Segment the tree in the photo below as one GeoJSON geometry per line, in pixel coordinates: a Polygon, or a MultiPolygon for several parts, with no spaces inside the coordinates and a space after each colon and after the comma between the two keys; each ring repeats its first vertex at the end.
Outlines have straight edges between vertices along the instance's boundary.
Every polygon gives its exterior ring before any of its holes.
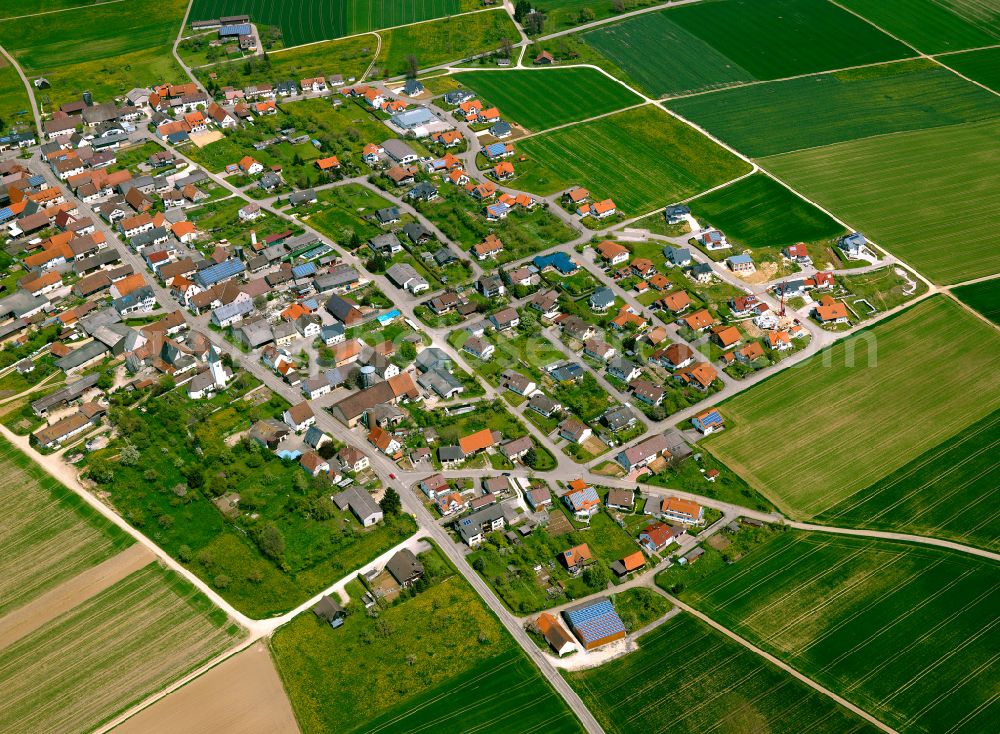
{"type": "Polygon", "coordinates": [[[317,452],[323,459],[330,460],[336,455],[337,451],[336,444],[332,441],[326,441],[317,448],[317,452]]]}
{"type": "Polygon", "coordinates": [[[399,348],[398,352],[400,359],[407,363],[412,362],[416,355],[416,346],[411,342],[402,342],[399,348]]]}
{"type": "Polygon", "coordinates": [[[415,78],[417,75],[419,70],[419,66],[417,58],[414,54],[408,54],[405,61],[406,65],[406,75],[411,78],[415,78]]]}
{"type": "Polygon", "coordinates": [[[380,507],[385,515],[396,515],[400,514],[402,510],[400,498],[397,491],[392,487],[388,487],[380,503],[380,507]]]}
{"type": "Polygon", "coordinates": [[[532,8],[531,2],[528,0],[518,0],[515,6],[514,19],[519,23],[531,12],[532,8]]]}
{"type": "Polygon", "coordinates": [[[526,452],[523,457],[523,461],[528,467],[535,468],[537,461],[537,453],[534,447],[532,445],[526,452]]]}
{"type": "Polygon", "coordinates": [[[284,539],[279,529],[272,524],[268,524],[261,532],[260,541],[261,549],[266,555],[274,560],[279,560],[283,558],[286,548],[284,539]]]}
{"type": "Polygon", "coordinates": [[[544,29],[544,24],[546,19],[545,15],[537,11],[533,11],[526,16],[522,25],[526,33],[530,35],[541,35],[544,29]]]}
{"type": "Polygon", "coordinates": [[[596,16],[594,10],[588,7],[585,7],[579,11],[579,23],[588,23],[594,20],[596,16]]]}
{"type": "Polygon", "coordinates": [[[135,466],[141,458],[139,450],[126,438],[125,443],[120,452],[120,463],[124,466],[135,466]]]}
{"type": "Polygon", "coordinates": [[[611,580],[609,569],[601,563],[594,563],[585,570],[583,576],[585,582],[591,588],[597,590],[601,590],[606,589],[611,580]]]}

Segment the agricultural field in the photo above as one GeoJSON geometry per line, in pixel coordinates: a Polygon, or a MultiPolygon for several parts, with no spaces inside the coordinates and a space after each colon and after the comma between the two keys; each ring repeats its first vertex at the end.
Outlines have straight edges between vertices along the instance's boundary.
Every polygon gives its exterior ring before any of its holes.
{"type": "Polygon", "coordinates": [[[540,131],[604,114],[641,103],[642,99],[620,84],[593,68],[577,68],[534,70],[514,70],[502,72],[468,72],[456,76],[457,80],[474,91],[491,105],[498,106],[505,119],[516,123],[532,131],[540,131]]]}
{"type": "Polygon", "coordinates": [[[671,101],[670,107],[750,157],[762,157],[882,135],[979,122],[1000,117],[1000,102],[995,95],[928,61],[920,60],[745,87],[671,101]]]}
{"type": "Polygon", "coordinates": [[[351,600],[344,625],[336,631],[310,614],[303,614],[278,631],[272,642],[272,651],[303,734],[333,731],[343,732],[416,731],[423,727],[438,732],[468,731],[488,723],[490,731],[511,732],[531,730],[533,726],[562,733],[579,731],[579,725],[474,591],[436,549],[420,553],[426,577],[394,603],[378,609],[375,615],[366,614],[358,599],[364,590],[358,581],[347,585],[351,600]]]}
{"type": "Polygon", "coordinates": [[[131,545],[132,540],[88,506],[77,496],[46,474],[14,446],[0,438],[0,463],[3,479],[0,483],[0,503],[5,509],[0,518],[0,544],[5,550],[0,556],[0,616],[38,597],[47,591],[131,545]]]}
{"type": "Polygon", "coordinates": [[[716,0],[644,14],[582,34],[587,43],[629,73],[653,95],[677,95],[741,83],[775,79],[897,59],[916,55],[909,49],[843,9],[822,0],[716,0]]]}
{"type": "Polygon", "coordinates": [[[489,12],[454,16],[442,20],[394,29],[381,33],[382,45],[376,64],[387,77],[409,73],[409,56],[415,56],[419,68],[424,69],[451,61],[456,61],[480,53],[497,50],[505,39],[515,43],[520,35],[509,15],[501,9],[489,12]]]}
{"type": "MultiPolygon", "coordinates": [[[[704,441],[707,448],[788,514],[797,517],[814,517],[874,483],[1000,407],[1000,387],[994,378],[993,356],[1000,347],[1000,335],[948,298],[935,296],[870,329],[843,340],[806,361],[795,370],[787,370],[721,404],[720,409],[728,421],[726,431],[704,441]],[[808,456],[809,471],[804,471],[794,456],[808,456]],[[781,435],[781,441],[764,439],[781,435]]],[[[980,521],[969,516],[970,526],[980,521]]]]}
{"type": "Polygon", "coordinates": [[[328,77],[334,74],[341,74],[345,80],[352,77],[360,78],[373,60],[378,41],[376,35],[369,34],[315,44],[307,47],[273,51],[263,58],[257,57],[244,60],[217,63],[194,69],[196,75],[209,90],[229,86],[241,89],[250,84],[264,82],[275,82],[291,79],[295,80],[318,76],[328,77]],[[216,79],[209,77],[214,72],[216,79]]]}
{"type": "Polygon", "coordinates": [[[647,106],[529,138],[519,144],[520,152],[529,159],[520,163],[519,188],[541,195],[555,194],[575,184],[585,186],[598,199],[610,197],[627,216],[634,216],[702,191],[749,172],[748,165],[695,130],[653,106],[647,106]]]}
{"type": "Polygon", "coordinates": [[[50,13],[77,7],[82,7],[100,2],[100,0],[24,0],[22,2],[0,8],[0,19],[40,13],[50,13]]]}
{"type": "Polygon", "coordinates": [[[829,240],[846,233],[845,229],[828,215],[763,173],[757,173],[725,187],[688,202],[693,214],[700,220],[724,231],[729,241],[747,247],[781,247],[799,242],[809,243],[829,240]]]}
{"type": "Polygon", "coordinates": [[[952,436],[878,482],[848,497],[819,515],[817,521],[841,526],[866,527],[940,537],[993,550],[1000,550],[1000,513],[991,502],[1000,483],[1000,464],[995,460],[1000,443],[1000,410],[952,436]]]}
{"type": "Polygon", "coordinates": [[[717,563],[710,574],[695,568],[675,576],[686,579],[679,598],[901,732],[992,732],[998,706],[996,692],[1000,677],[1000,641],[994,631],[999,621],[995,613],[1000,600],[1000,571],[995,563],[963,553],[876,539],[790,531],[775,534],[730,565],[717,563]]]}
{"type": "Polygon", "coordinates": [[[775,734],[796,734],[807,731],[817,734],[874,734],[878,729],[690,614],[681,613],[639,639],[639,650],[593,669],[567,673],[567,679],[609,734],[641,734],[654,730],[662,723],[665,710],[669,710],[672,729],[681,732],[717,731],[721,734],[745,734],[765,731],[775,734]],[[685,662],[679,666],[664,667],[662,662],[673,658],[682,649],[685,662]]]}
{"type": "Polygon", "coordinates": [[[27,94],[23,84],[14,67],[4,58],[0,56],[0,129],[5,132],[18,124],[33,128],[34,123],[27,94]]]}
{"type": "Polygon", "coordinates": [[[994,323],[1000,326],[1000,280],[993,279],[958,287],[952,289],[952,294],[962,302],[974,309],[994,323]]]}
{"type": "Polygon", "coordinates": [[[1000,253],[991,239],[1000,220],[1000,188],[996,181],[996,141],[1000,135],[1000,122],[996,121],[870,139],[762,159],[761,165],[817,203],[836,214],[937,283],[955,283],[1000,272],[1000,253]],[[953,249],[954,242],[963,242],[961,252],[953,249]]]}
{"type": "Polygon", "coordinates": [[[48,15],[40,22],[32,18],[0,21],[0,44],[15,57],[29,78],[43,74],[53,86],[41,95],[45,108],[75,99],[88,88],[99,102],[138,86],[144,86],[168,80],[182,81],[184,76],[169,51],[188,4],[183,0],[167,0],[155,3],[149,0],[126,3],[106,3],[48,15]]]}
{"type": "Polygon", "coordinates": [[[1000,40],[1000,6],[993,0],[841,0],[841,4],[925,53],[938,53],[997,44],[1000,40]]]}
{"type": "MultiPolygon", "coordinates": [[[[616,8],[617,3],[613,0],[547,0],[541,7],[545,15],[545,23],[543,29],[543,34],[548,34],[616,16],[623,11],[616,8]]],[[[626,13],[653,5],[659,4],[658,0],[627,0],[620,5],[626,13]]]]}
{"type": "Polygon", "coordinates": [[[281,31],[285,46],[293,46],[449,16],[480,6],[473,0],[364,0],[350,2],[339,0],[287,0],[278,4],[267,0],[194,0],[189,19],[193,21],[247,13],[253,23],[278,27],[281,31]]]}
{"type": "Polygon", "coordinates": [[[980,50],[948,55],[941,58],[941,62],[971,79],[987,86],[1000,93],[1000,48],[989,48],[980,50]]]}
{"type": "Polygon", "coordinates": [[[4,705],[0,709],[0,729],[5,731],[72,732],[91,730],[140,699],[156,691],[238,641],[242,633],[189,584],[176,575],[154,564],[138,571],[77,606],[73,610],[0,651],[0,684],[4,691],[4,705]]]}

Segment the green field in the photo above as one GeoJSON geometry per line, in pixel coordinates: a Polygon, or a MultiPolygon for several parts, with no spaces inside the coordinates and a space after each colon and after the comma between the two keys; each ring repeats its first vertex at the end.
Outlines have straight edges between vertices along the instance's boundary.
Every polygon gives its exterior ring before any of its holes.
{"type": "Polygon", "coordinates": [[[1000,464],[995,460],[1000,444],[1000,410],[956,434],[873,485],[857,492],[818,516],[817,521],[842,526],[867,527],[941,537],[976,546],[1000,551],[1000,512],[995,505],[995,492],[1000,483],[1000,464]]]}
{"type": "Polygon", "coordinates": [[[925,53],[937,53],[996,44],[1000,41],[1000,5],[994,0],[840,0],[841,4],[859,14],[925,53]]]}
{"type": "Polygon", "coordinates": [[[767,156],[875,136],[994,119],[1000,116],[1000,102],[995,95],[928,61],[916,61],[751,86],[677,100],[670,103],[672,109],[751,157],[767,156]]]}
{"type": "Polygon", "coordinates": [[[731,565],[719,563],[713,573],[677,573],[672,576],[685,579],[681,598],[717,621],[901,732],[991,732],[1000,709],[1000,637],[994,632],[1000,620],[995,612],[1000,604],[1000,570],[995,563],[962,553],[875,539],[790,531],[775,535],[731,565]]]}
{"type": "Polygon", "coordinates": [[[693,129],[653,106],[646,106],[526,139],[518,146],[529,161],[519,164],[524,172],[519,175],[517,186],[533,193],[547,195],[559,192],[575,184],[586,186],[597,199],[610,198],[628,215],[634,216],[702,191],[749,172],[750,166],[693,129]]]}
{"type": "Polygon", "coordinates": [[[0,711],[0,730],[50,733],[90,731],[142,698],[157,691],[236,642],[240,634],[238,626],[228,624],[226,616],[178,576],[152,563],[84,602],[67,613],[0,651],[0,683],[5,695],[0,711]]]}
{"type": "Polygon", "coordinates": [[[0,19],[40,13],[47,13],[94,4],[102,0],[23,0],[20,2],[0,7],[0,19]]]}
{"type": "Polygon", "coordinates": [[[285,46],[292,46],[449,16],[478,5],[466,0],[355,0],[348,2],[341,0],[285,0],[279,3],[268,0],[194,0],[189,21],[208,19],[247,13],[253,23],[275,26],[281,29],[285,46]]]}
{"type": "Polygon", "coordinates": [[[713,731],[722,734],[750,734],[755,731],[776,734],[843,734],[878,731],[875,727],[691,615],[682,613],[640,638],[638,650],[593,669],[567,673],[568,680],[609,734],[643,734],[657,730],[664,721],[664,711],[669,711],[671,731],[688,733],[713,731]],[[674,659],[680,651],[684,662],[678,666],[664,666],[664,661],[674,659]]]}
{"type": "Polygon", "coordinates": [[[1000,389],[993,364],[1000,342],[1000,335],[948,298],[936,296],[875,327],[843,340],[792,370],[785,371],[721,404],[721,409],[728,422],[727,431],[706,440],[706,447],[786,512],[799,517],[815,516],[871,485],[1000,407],[1000,389]],[[764,436],[781,436],[780,440],[763,440],[764,436]]]}
{"type": "Polygon", "coordinates": [[[784,246],[798,242],[813,242],[830,239],[845,233],[845,229],[830,217],[765,174],[757,173],[728,186],[693,200],[689,204],[696,217],[724,231],[730,241],[748,247],[784,246]]]}
{"type": "Polygon", "coordinates": [[[545,24],[541,33],[547,34],[584,24],[616,16],[623,10],[627,12],[658,4],[661,0],[629,0],[621,3],[621,7],[616,7],[617,3],[613,0],[547,0],[541,7],[545,15],[545,24]]]}
{"type": "Polygon", "coordinates": [[[585,33],[584,40],[635,78],[654,95],[673,95],[743,82],[775,79],[914,56],[913,52],[860,19],[824,0],[714,0],[644,14],[585,33]]]}
{"type": "Polygon", "coordinates": [[[961,301],[979,312],[994,323],[1000,325],[1000,280],[994,279],[958,287],[952,289],[952,294],[961,301]]]}
{"type": "Polygon", "coordinates": [[[955,283],[1000,272],[1000,253],[993,239],[1000,220],[1000,188],[997,184],[997,140],[1000,135],[1000,122],[992,122],[921,131],[848,143],[762,159],[760,164],[802,193],[834,213],[928,277],[940,283],[955,283]],[[961,250],[953,249],[956,242],[962,242],[961,250]]]}
{"type": "Polygon", "coordinates": [[[941,58],[941,62],[958,72],[974,80],[991,88],[995,91],[1000,92],[1000,47],[947,55],[941,58]]]}
{"type": "Polygon", "coordinates": [[[502,72],[475,72],[463,73],[456,78],[490,104],[498,106],[505,120],[515,122],[532,131],[538,131],[612,112],[642,102],[641,98],[594,68],[578,68],[534,70],[514,70],[502,72]]]}
{"type": "Polygon", "coordinates": [[[441,732],[475,731],[482,726],[500,732],[552,731],[560,733],[581,731],[574,718],[478,596],[435,549],[419,555],[425,567],[425,578],[395,603],[366,614],[358,599],[364,590],[356,580],[347,586],[352,599],[344,625],[336,631],[310,614],[301,615],[277,632],[271,644],[274,657],[303,733],[340,732],[430,731],[441,732]]]}
{"type": "Polygon", "coordinates": [[[0,57],[0,130],[6,132],[18,123],[28,127],[34,127],[34,122],[28,97],[24,86],[14,67],[7,62],[5,58],[0,57]]]}
{"type": "Polygon", "coordinates": [[[0,438],[0,465],[4,478],[0,483],[0,504],[5,509],[0,516],[0,544],[4,549],[0,557],[0,615],[31,601],[66,580],[112,556],[132,544],[132,539],[95,512],[77,496],[54,480],[11,444],[0,438]]]}

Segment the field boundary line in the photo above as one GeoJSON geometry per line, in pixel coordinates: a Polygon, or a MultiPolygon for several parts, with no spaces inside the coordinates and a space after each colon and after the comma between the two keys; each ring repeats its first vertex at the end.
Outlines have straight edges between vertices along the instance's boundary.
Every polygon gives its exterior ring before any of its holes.
{"type": "Polygon", "coordinates": [[[969,53],[1000,48],[1000,43],[999,43],[982,46],[957,50],[946,51],[930,55],[935,59],[940,56],[945,56],[956,55],[965,53],[969,53]]]}
{"type": "Polygon", "coordinates": [[[750,642],[743,637],[702,612],[671,595],[658,587],[653,587],[656,592],[661,594],[676,606],[690,613],[772,664],[790,674],[810,687],[828,697],[866,720],[888,734],[899,734],[897,731],[860,707],[843,698],[802,673],[795,668],[750,642]]]}
{"type": "Polygon", "coordinates": [[[118,4],[126,0],[103,0],[100,2],[66,8],[57,9],[16,16],[11,16],[0,19],[0,23],[4,22],[41,16],[52,14],[69,12],[79,10],[84,10],[111,4],[118,4]]]}

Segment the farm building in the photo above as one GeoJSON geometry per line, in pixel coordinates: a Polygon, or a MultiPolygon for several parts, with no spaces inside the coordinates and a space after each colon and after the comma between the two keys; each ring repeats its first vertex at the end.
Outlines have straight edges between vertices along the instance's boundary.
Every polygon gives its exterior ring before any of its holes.
{"type": "Polygon", "coordinates": [[[589,602],[562,612],[572,631],[583,645],[586,650],[590,650],[626,637],[626,631],[624,625],[609,600],[603,599],[595,602],[589,602]]]}
{"type": "Polygon", "coordinates": [[[544,612],[536,619],[536,627],[539,633],[543,635],[548,643],[555,652],[559,656],[575,651],[576,647],[571,637],[559,623],[557,619],[549,613],[544,612]]]}

